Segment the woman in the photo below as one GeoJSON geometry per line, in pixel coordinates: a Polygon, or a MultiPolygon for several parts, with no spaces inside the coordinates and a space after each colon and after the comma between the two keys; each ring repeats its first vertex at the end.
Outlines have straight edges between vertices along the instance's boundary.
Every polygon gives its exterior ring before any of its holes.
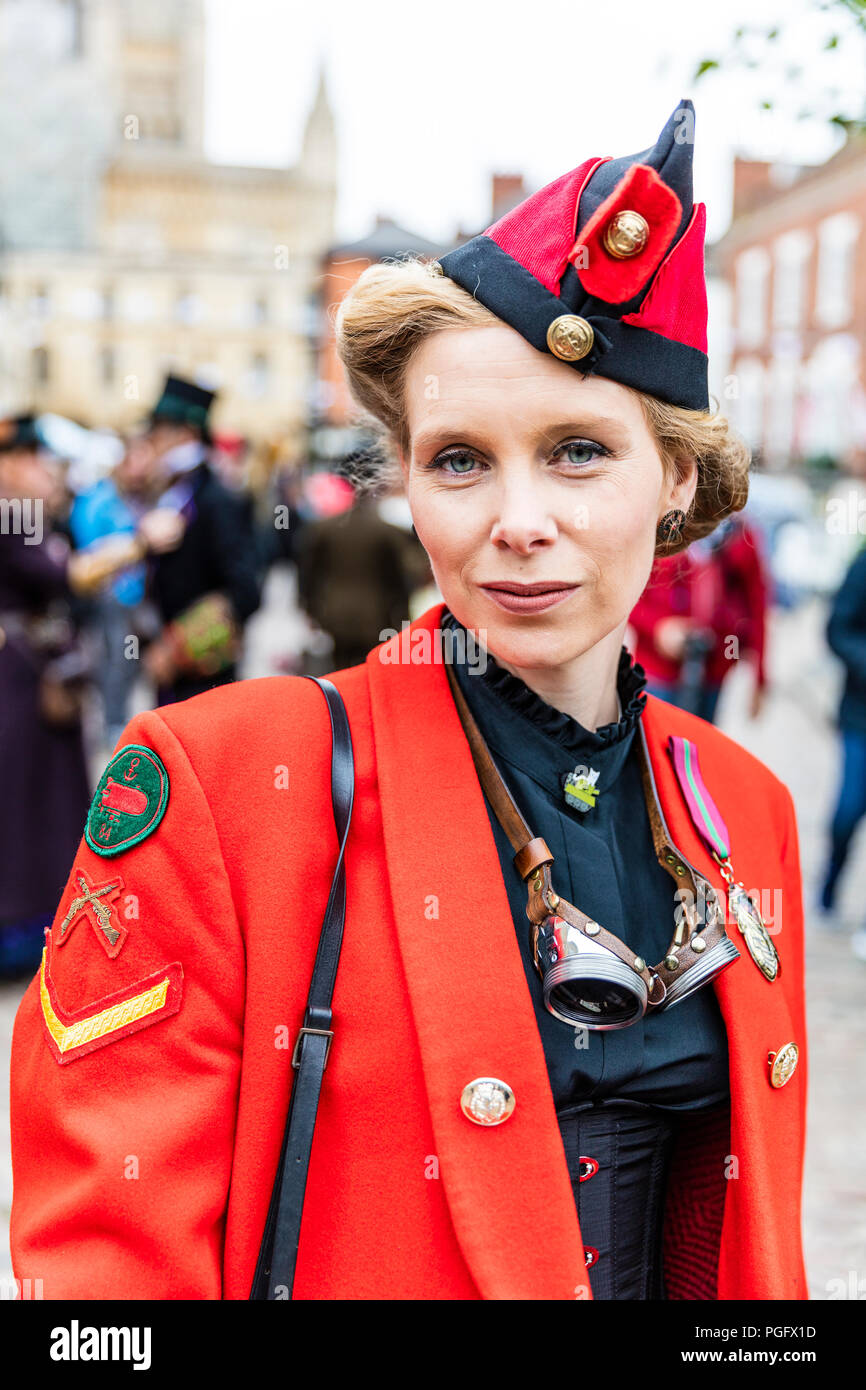
{"type": "MultiPolygon", "coordinates": [[[[584,163],[434,266],[374,266],[341,306],[337,340],[356,397],[378,417],[399,461],[417,530],[445,599],[334,679],[348,711],[355,757],[355,805],[346,855],[348,910],[334,997],[334,1028],[314,1138],[293,1296],[299,1298],[503,1299],[806,1298],[799,1217],[805,1106],[802,910],[796,824],[790,793],[764,765],[704,721],[640,691],[645,679],[620,642],[654,558],[708,532],[746,497],[746,455],[707,407],[702,258],[703,208],[692,209],[686,104],[641,157],[584,163]],[[753,920],[748,937],[715,913],[729,879],[741,882],[775,911],[769,934],[753,920]],[[475,727],[507,782],[530,837],[524,854],[500,823],[500,793],[483,768],[475,727]]],[[[21,1005],[14,1041],[12,1246],[17,1276],[42,1276],[45,1296],[248,1298],[280,1150],[297,1038],[337,852],[331,798],[328,708],[313,682],[292,678],[245,683],[133,721],[106,777],[144,788],[143,835],[94,804],[75,870],[113,911],[111,946],[67,890],[40,973],[21,1005]]]]}

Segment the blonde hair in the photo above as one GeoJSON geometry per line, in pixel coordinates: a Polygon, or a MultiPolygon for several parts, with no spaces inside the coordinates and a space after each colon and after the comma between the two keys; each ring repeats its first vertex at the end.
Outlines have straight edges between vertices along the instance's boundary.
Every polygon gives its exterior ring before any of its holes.
{"type": "MultiPolygon", "coordinates": [[[[498,325],[503,321],[432,264],[412,255],[404,259],[373,264],[364,271],[337,308],[334,321],[338,354],[345,368],[352,393],[376,436],[376,445],[355,480],[364,490],[395,487],[403,483],[394,445],[408,453],[409,439],[404,387],[407,364],[414,352],[429,335],[448,327],[498,325]]],[[[748,494],[749,451],[718,411],[696,411],[675,406],[635,390],[666,471],[678,473],[680,461],[694,458],[698,466],[697,488],[678,540],[657,543],[656,555],[675,554],[714,530],[726,516],[745,507],[748,494]]]]}

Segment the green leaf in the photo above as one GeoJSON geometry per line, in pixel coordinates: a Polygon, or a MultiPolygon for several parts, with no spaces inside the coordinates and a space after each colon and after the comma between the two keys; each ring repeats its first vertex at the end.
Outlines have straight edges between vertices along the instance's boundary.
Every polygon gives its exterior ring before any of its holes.
{"type": "Polygon", "coordinates": [[[719,68],[719,64],[718,60],[711,60],[707,59],[700,62],[695,72],[693,79],[695,82],[707,72],[719,68]]]}

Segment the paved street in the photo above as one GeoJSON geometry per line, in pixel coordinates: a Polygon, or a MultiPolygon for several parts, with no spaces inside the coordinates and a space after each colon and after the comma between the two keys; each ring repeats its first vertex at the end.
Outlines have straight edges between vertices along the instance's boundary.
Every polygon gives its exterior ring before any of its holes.
{"type": "MultiPolygon", "coordinates": [[[[797,805],[807,918],[807,971],[809,1004],[810,1090],[805,1196],[805,1244],[812,1299],[824,1300],[840,1287],[831,1281],[842,1280],[847,1288],[866,1278],[866,1181],[863,1158],[866,1147],[866,1002],[866,966],[852,958],[847,933],[866,920],[866,830],[858,832],[841,897],[840,932],[817,929],[811,905],[825,847],[825,827],[835,792],[838,773],[837,742],[831,722],[842,672],[823,645],[824,605],[817,601],[792,613],[775,612],[770,631],[770,667],[774,688],[760,719],[750,723],[746,713],[749,678],[745,671],[732,674],[719,709],[719,725],[759,757],[790,786],[797,805]]],[[[267,606],[251,625],[250,675],[273,673],[273,659],[296,648],[304,627],[292,609],[292,590],[284,573],[276,572],[269,587],[267,606]]],[[[0,1274],[8,1276],[8,1220],[11,1192],[6,1094],[0,1103],[0,1274]]],[[[21,988],[0,989],[0,1048],[7,1057],[14,1015],[21,988]]]]}

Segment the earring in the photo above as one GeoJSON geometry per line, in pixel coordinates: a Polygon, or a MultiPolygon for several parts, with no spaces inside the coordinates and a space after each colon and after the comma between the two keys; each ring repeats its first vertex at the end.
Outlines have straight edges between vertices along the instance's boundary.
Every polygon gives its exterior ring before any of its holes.
{"type": "Polygon", "coordinates": [[[668,544],[678,541],[681,537],[682,530],[686,519],[685,512],[680,509],[673,509],[665,514],[657,526],[657,539],[659,543],[668,544]]]}

